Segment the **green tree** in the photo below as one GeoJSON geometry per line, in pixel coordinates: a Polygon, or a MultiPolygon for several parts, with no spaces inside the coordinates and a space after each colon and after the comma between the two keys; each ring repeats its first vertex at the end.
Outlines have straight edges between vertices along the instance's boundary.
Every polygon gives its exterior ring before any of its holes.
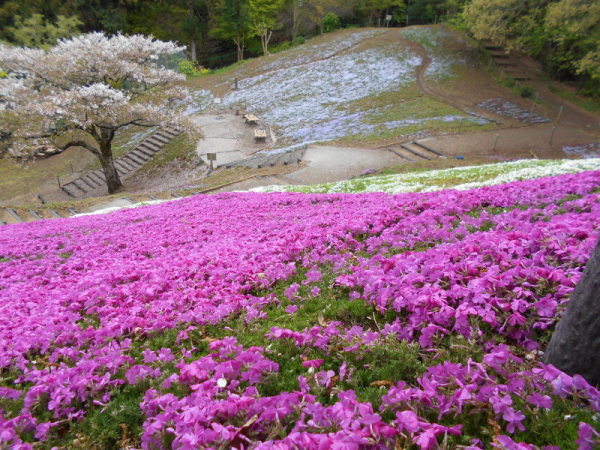
{"type": "Polygon", "coordinates": [[[535,2],[519,0],[474,0],[465,7],[463,15],[473,35],[477,39],[484,40],[488,39],[511,50],[522,49],[527,46],[529,39],[539,36],[540,31],[543,31],[540,18],[544,17],[544,7],[548,4],[549,0],[535,2]]]}
{"type": "Polygon", "coordinates": [[[431,23],[440,21],[444,18],[448,18],[457,14],[466,0],[407,0],[407,14],[409,19],[409,23],[431,23]]]}
{"type": "Polygon", "coordinates": [[[264,56],[269,54],[268,49],[269,42],[272,36],[273,30],[277,29],[282,25],[278,21],[278,16],[284,4],[284,0],[249,0],[249,12],[251,23],[251,32],[260,38],[264,56]]]}
{"type": "Polygon", "coordinates": [[[187,14],[182,25],[182,30],[188,37],[190,44],[190,56],[193,61],[197,61],[198,55],[198,46],[207,43],[210,28],[211,10],[209,2],[206,0],[187,0],[187,14]]]}
{"type": "Polygon", "coordinates": [[[14,20],[14,26],[10,27],[6,30],[7,35],[10,42],[17,45],[26,47],[47,48],[55,44],[59,39],[78,35],[82,23],[76,16],[66,17],[59,14],[55,22],[46,19],[40,14],[34,14],[27,18],[16,16],[14,20]]]}
{"type": "Polygon", "coordinates": [[[327,33],[331,32],[339,28],[341,24],[340,18],[334,13],[330,12],[328,12],[323,18],[322,22],[323,24],[323,30],[326,34],[327,33]]]}
{"type": "Polygon", "coordinates": [[[405,0],[361,0],[357,7],[357,11],[361,12],[367,15],[368,19],[368,25],[372,26],[374,25],[381,26],[383,21],[388,14],[394,16],[404,15],[406,10],[406,4],[405,0]]]}
{"type": "Polygon", "coordinates": [[[237,48],[237,62],[243,60],[245,47],[246,43],[246,39],[252,35],[252,23],[250,13],[249,0],[223,0],[222,4],[218,10],[215,19],[215,26],[211,32],[212,35],[219,38],[233,41],[237,48]]]}
{"type": "Polygon", "coordinates": [[[583,0],[563,0],[548,6],[545,22],[545,27],[553,48],[551,62],[553,70],[560,73],[574,73],[587,76],[594,80],[600,81],[600,3],[583,0]]]}

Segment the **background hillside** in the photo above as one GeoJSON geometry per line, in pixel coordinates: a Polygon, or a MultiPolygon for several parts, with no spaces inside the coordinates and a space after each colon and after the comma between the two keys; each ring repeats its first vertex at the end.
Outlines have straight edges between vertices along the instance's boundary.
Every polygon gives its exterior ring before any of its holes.
{"type": "Polygon", "coordinates": [[[479,39],[490,39],[511,49],[524,51],[542,62],[548,74],[557,79],[575,81],[587,94],[598,95],[599,70],[600,13],[598,3],[568,0],[545,0],[537,2],[523,2],[519,0],[254,0],[164,0],[139,1],[120,0],[81,2],[73,0],[66,1],[10,0],[0,5],[0,38],[21,45],[44,45],[57,38],[78,30],[151,34],[161,39],[178,41],[188,47],[188,58],[208,67],[219,67],[233,62],[242,55],[255,56],[262,53],[259,22],[269,23],[274,34],[270,44],[283,48],[300,43],[306,38],[343,26],[400,26],[449,22],[468,31],[479,39]],[[244,44],[241,54],[234,41],[240,33],[244,44]]]}

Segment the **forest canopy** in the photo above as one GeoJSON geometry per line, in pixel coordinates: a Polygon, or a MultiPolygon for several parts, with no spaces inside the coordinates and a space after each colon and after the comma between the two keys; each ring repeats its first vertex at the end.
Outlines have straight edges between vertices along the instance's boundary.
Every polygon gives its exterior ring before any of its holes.
{"type": "Polygon", "coordinates": [[[541,61],[550,76],[558,79],[575,81],[590,93],[598,92],[600,84],[600,3],[587,0],[143,0],[45,0],[10,0],[0,5],[0,40],[18,45],[42,47],[54,44],[58,39],[82,32],[101,31],[108,33],[147,34],[163,40],[176,41],[188,48],[187,58],[207,67],[223,66],[246,57],[269,53],[271,48],[286,48],[301,42],[307,37],[332,30],[339,26],[400,26],[446,22],[463,29],[477,39],[490,40],[511,50],[522,51],[541,61]]]}

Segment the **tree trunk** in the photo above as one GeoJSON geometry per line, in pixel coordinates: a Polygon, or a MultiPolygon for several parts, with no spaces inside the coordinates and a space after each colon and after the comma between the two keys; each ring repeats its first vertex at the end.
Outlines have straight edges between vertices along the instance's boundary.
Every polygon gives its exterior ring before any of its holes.
{"type": "Polygon", "coordinates": [[[292,42],[296,39],[298,30],[298,8],[297,1],[294,1],[293,5],[292,16],[292,42]]]}
{"type": "Polygon", "coordinates": [[[237,35],[237,39],[235,41],[237,48],[237,61],[239,62],[243,60],[244,56],[244,35],[238,31],[237,35]]]}
{"type": "Polygon", "coordinates": [[[272,33],[272,31],[266,30],[261,36],[261,45],[262,43],[263,54],[266,56],[270,54],[268,50],[268,46],[272,33]]]}
{"type": "Polygon", "coordinates": [[[191,57],[190,59],[195,62],[197,61],[197,47],[195,39],[192,39],[191,44],[191,57]]]}
{"type": "Polygon", "coordinates": [[[563,316],[559,322],[547,348],[545,356],[546,362],[569,374],[581,374],[591,385],[600,386],[600,239],[599,239],[593,254],[588,262],[584,273],[572,294],[571,299],[563,316]]]}
{"type": "Polygon", "coordinates": [[[123,187],[117,171],[115,167],[112,152],[112,140],[114,136],[114,130],[110,131],[102,130],[102,135],[99,143],[100,151],[99,159],[100,159],[105,177],[109,194],[113,194],[123,187]]]}

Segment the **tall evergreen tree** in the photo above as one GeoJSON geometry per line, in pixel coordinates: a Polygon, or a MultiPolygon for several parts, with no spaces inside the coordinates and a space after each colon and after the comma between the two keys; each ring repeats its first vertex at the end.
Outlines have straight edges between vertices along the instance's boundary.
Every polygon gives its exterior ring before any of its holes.
{"type": "Polygon", "coordinates": [[[237,62],[243,60],[246,40],[252,33],[252,24],[250,14],[249,0],[223,0],[222,5],[218,12],[216,19],[216,25],[212,32],[213,35],[222,39],[233,41],[237,48],[237,62]]]}

